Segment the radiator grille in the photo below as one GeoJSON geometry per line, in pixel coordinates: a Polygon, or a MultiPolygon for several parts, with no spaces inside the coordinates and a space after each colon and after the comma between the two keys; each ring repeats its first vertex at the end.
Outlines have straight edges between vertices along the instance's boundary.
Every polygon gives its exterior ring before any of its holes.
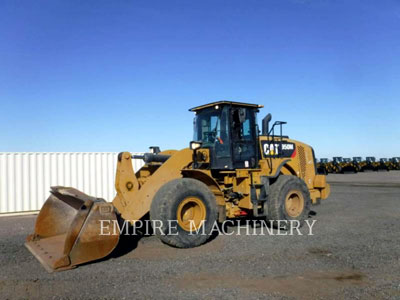
{"type": "Polygon", "coordinates": [[[304,179],[306,175],[306,163],[304,147],[302,146],[298,146],[299,160],[299,167],[301,175],[302,176],[300,177],[304,179]]]}

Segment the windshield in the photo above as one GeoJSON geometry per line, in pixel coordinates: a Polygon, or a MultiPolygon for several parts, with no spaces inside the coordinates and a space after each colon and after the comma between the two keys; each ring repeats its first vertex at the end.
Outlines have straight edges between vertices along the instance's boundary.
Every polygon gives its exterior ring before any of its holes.
{"type": "Polygon", "coordinates": [[[343,161],[346,162],[351,162],[351,159],[349,158],[344,158],[343,161]]]}
{"type": "Polygon", "coordinates": [[[335,157],[334,156],[333,161],[338,162],[342,162],[342,157],[335,157]]]}
{"type": "Polygon", "coordinates": [[[200,141],[203,143],[202,147],[213,147],[217,144],[222,145],[229,145],[228,117],[228,107],[224,106],[226,107],[216,109],[215,107],[205,109],[197,113],[194,119],[194,141],[200,141]]]}
{"type": "Polygon", "coordinates": [[[362,158],[361,160],[361,157],[353,157],[353,160],[357,162],[361,162],[362,158]]]}
{"type": "Polygon", "coordinates": [[[320,161],[322,163],[327,163],[328,161],[329,160],[325,158],[321,158],[320,161]]]}

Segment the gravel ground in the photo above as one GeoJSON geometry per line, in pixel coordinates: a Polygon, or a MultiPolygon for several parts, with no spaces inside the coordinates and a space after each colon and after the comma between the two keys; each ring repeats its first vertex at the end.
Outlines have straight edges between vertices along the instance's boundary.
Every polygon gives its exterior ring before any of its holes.
{"type": "Polygon", "coordinates": [[[145,237],[139,240],[128,240],[123,248],[111,258],[81,266],[73,270],[49,274],[23,245],[26,235],[32,232],[36,216],[0,217],[0,299],[93,298],[185,298],[194,299],[215,298],[232,299],[237,298],[262,299],[348,299],[400,299],[400,172],[393,171],[386,173],[370,173],[351,175],[328,175],[332,190],[331,197],[312,209],[317,213],[311,218],[316,221],[312,235],[306,235],[309,231],[302,227],[303,235],[284,236],[272,235],[245,236],[246,229],[230,228],[234,235],[220,235],[205,245],[192,249],[176,249],[163,245],[156,237],[145,237]]]}

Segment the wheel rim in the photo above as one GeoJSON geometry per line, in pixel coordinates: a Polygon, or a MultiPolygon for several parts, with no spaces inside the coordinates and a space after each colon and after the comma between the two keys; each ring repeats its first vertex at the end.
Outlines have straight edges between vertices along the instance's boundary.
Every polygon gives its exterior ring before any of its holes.
{"type": "Polygon", "coordinates": [[[291,190],[287,195],[285,201],[285,207],[286,211],[289,216],[294,218],[299,216],[302,212],[304,207],[304,199],[303,194],[299,191],[295,190],[291,190]]]}
{"type": "Polygon", "coordinates": [[[177,209],[177,220],[180,227],[186,231],[190,231],[197,230],[202,227],[202,221],[205,220],[206,214],[206,209],[204,204],[199,198],[195,197],[188,197],[183,200],[179,205],[177,209]]]}

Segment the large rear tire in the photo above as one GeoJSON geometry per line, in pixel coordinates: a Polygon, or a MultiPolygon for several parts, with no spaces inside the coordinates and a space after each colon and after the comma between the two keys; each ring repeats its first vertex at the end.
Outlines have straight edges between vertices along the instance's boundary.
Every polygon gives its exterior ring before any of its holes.
{"type": "Polygon", "coordinates": [[[198,246],[204,243],[210,238],[210,234],[217,219],[217,209],[215,196],[205,184],[197,180],[189,178],[180,178],[171,181],[162,186],[155,195],[151,204],[150,215],[153,224],[161,224],[161,231],[155,228],[155,234],[165,243],[178,248],[189,248],[198,246]]]}
{"type": "Polygon", "coordinates": [[[310,212],[311,200],[309,191],[303,180],[295,176],[280,175],[276,181],[271,185],[268,209],[268,219],[275,227],[279,226],[277,220],[281,220],[280,224],[280,228],[288,230],[292,224],[290,221],[295,220],[299,221],[301,227],[308,217],[310,212]]]}

